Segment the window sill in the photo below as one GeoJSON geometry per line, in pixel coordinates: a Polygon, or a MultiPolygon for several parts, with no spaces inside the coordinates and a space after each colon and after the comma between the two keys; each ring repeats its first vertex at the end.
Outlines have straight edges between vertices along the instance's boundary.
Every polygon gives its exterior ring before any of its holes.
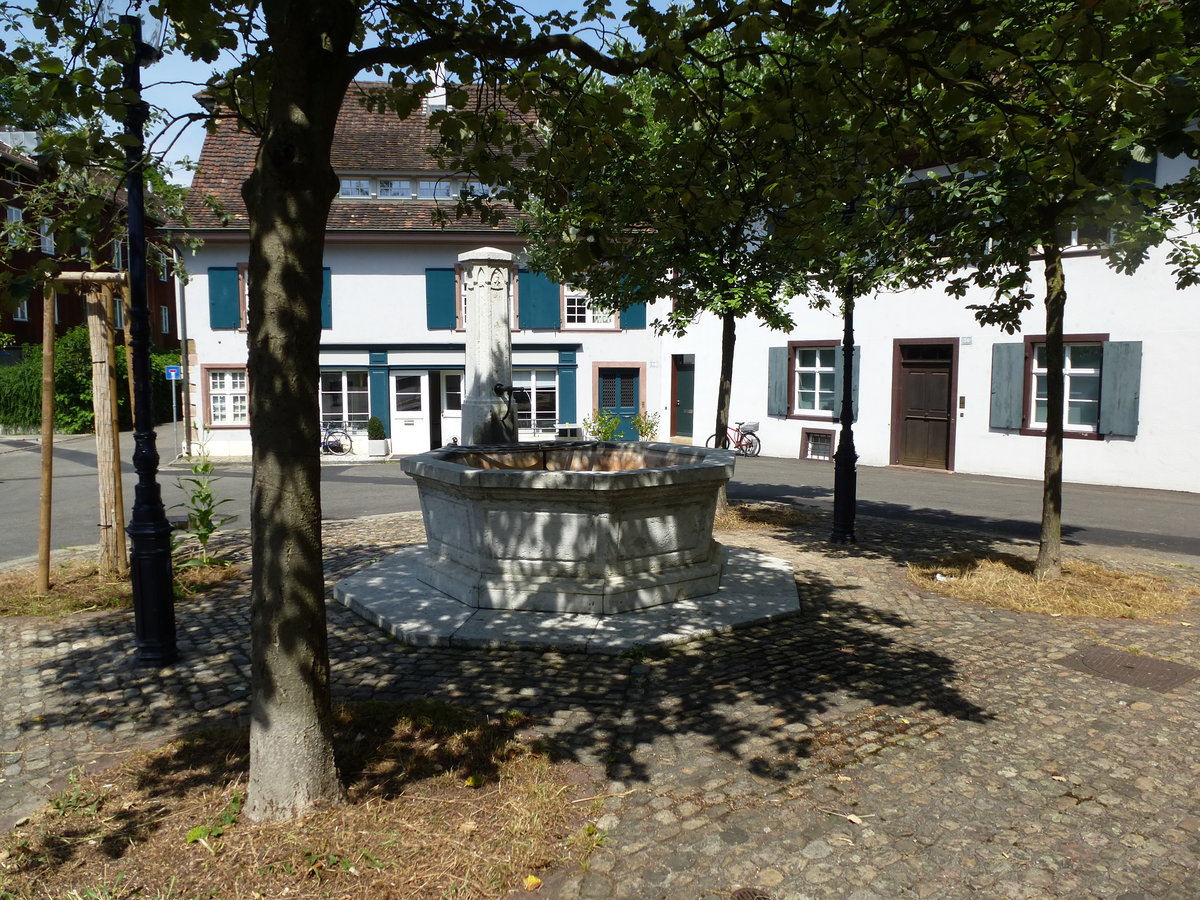
{"type": "Polygon", "coordinates": [[[244,423],[230,423],[216,424],[209,422],[205,422],[205,428],[210,430],[219,431],[247,430],[250,426],[248,421],[244,423]]]}
{"type": "Polygon", "coordinates": [[[811,413],[807,412],[801,413],[792,412],[786,416],[787,419],[805,421],[812,421],[825,423],[836,424],[838,420],[833,413],[811,413]]]}
{"type": "MultiPolygon", "coordinates": [[[[1102,435],[1095,431],[1081,431],[1063,430],[1063,439],[1100,440],[1102,439],[1102,435]]],[[[1043,428],[1037,428],[1023,427],[1018,431],[1021,435],[1025,436],[1046,437],[1046,430],[1043,428]]]]}

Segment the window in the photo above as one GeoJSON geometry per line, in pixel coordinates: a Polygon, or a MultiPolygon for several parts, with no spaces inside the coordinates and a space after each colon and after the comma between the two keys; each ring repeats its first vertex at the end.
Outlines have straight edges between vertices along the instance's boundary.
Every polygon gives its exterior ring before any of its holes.
{"type": "Polygon", "coordinates": [[[407,199],[412,197],[412,184],[410,180],[401,179],[380,178],[378,182],[378,190],[377,194],[378,198],[401,199],[407,199]]]}
{"type": "Polygon", "coordinates": [[[395,375],[394,379],[395,391],[395,412],[419,412],[423,409],[421,390],[421,377],[417,375],[395,375]]]}
{"type": "Polygon", "coordinates": [[[442,375],[443,409],[447,411],[462,411],[462,385],[463,375],[459,373],[451,373],[447,372],[442,375]]]}
{"type": "Polygon", "coordinates": [[[418,192],[418,198],[424,200],[449,200],[454,198],[456,194],[456,186],[454,182],[441,180],[433,181],[423,181],[419,181],[418,192]]]}
{"type": "Polygon", "coordinates": [[[801,458],[813,460],[830,461],[833,457],[833,451],[834,431],[802,429],[801,458]]]}
{"type": "Polygon", "coordinates": [[[563,320],[566,328],[610,328],[615,325],[613,312],[609,310],[597,309],[592,307],[585,292],[574,285],[570,284],[564,286],[564,313],[563,320]]]}
{"type": "Polygon", "coordinates": [[[320,377],[320,406],[322,423],[341,426],[356,430],[364,430],[370,417],[368,375],[367,371],[322,371],[320,377]]]}
{"type": "Polygon", "coordinates": [[[16,306],[13,311],[13,320],[18,321],[27,322],[29,319],[29,313],[28,300],[21,300],[16,306]]]}
{"type": "Polygon", "coordinates": [[[53,255],[56,249],[55,238],[53,232],[53,223],[51,219],[43,217],[40,222],[39,228],[40,248],[43,253],[49,255],[53,255]]]}
{"type": "Polygon", "coordinates": [[[369,198],[371,195],[371,183],[369,178],[342,178],[340,181],[340,196],[343,198],[369,198]]]}
{"type": "Polygon", "coordinates": [[[6,210],[7,238],[10,245],[15,246],[19,245],[21,240],[20,232],[23,219],[23,213],[22,209],[14,206],[8,206],[6,210]]]}
{"type": "Polygon", "coordinates": [[[115,240],[112,245],[113,268],[118,271],[124,269],[124,265],[125,251],[124,253],[125,243],[123,240],[115,240]]]}
{"type": "Polygon", "coordinates": [[[160,306],[160,329],[162,334],[170,334],[171,330],[171,323],[170,308],[167,306],[160,306]]]}
{"type": "MultiPolygon", "coordinates": [[[[1064,402],[1065,408],[1064,429],[1074,431],[1094,431],[1098,428],[1102,350],[1100,343],[1075,343],[1064,346],[1064,402]]],[[[1029,419],[1033,427],[1044,428],[1047,422],[1047,403],[1048,381],[1046,370],[1046,347],[1044,343],[1033,344],[1033,356],[1031,368],[1032,385],[1031,396],[1032,407],[1029,419]]]]}
{"type": "Polygon", "coordinates": [[[114,322],[114,330],[124,330],[125,326],[124,307],[124,303],[120,295],[115,295],[113,304],[114,322]]]}
{"type": "Polygon", "coordinates": [[[793,409],[796,413],[826,411],[832,412],[835,407],[835,363],[837,348],[833,346],[815,347],[802,347],[795,348],[794,363],[793,409]]]}
{"type": "Polygon", "coordinates": [[[222,370],[208,370],[208,400],[209,424],[216,426],[235,426],[248,424],[248,408],[247,375],[245,369],[232,369],[222,370]]]}
{"type": "MultiPolygon", "coordinates": [[[[1064,340],[1064,434],[1071,437],[1136,436],[1138,425],[1142,345],[1140,341],[1109,341],[1106,335],[1067,335],[1064,340]]],[[[1023,434],[1044,435],[1048,417],[1047,408],[1048,379],[1044,336],[1027,336],[1023,342],[993,344],[992,350],[991,396],[988,422],[992,429],[1018,430],[1023,434]]]]}
{"type": "Polygon", "coordinates": [[[535,370],[513,370],[514,404],[516,408],[518,429],[554,430],[558,421],[557,408],[557,372],[552,369],[539,369],[535,370]]]}

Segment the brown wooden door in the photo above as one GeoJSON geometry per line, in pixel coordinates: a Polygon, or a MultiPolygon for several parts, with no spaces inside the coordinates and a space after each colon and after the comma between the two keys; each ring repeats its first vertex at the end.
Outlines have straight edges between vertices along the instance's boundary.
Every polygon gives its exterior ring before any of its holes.
{"type": "Polygon", "coordinates": [[[905,465],[949,469],[949,456],[952,409],[951,394],[951,366],[953,350],[952,345],[906,345],[901,348],[901,440],[899,463],[905,465]]]}

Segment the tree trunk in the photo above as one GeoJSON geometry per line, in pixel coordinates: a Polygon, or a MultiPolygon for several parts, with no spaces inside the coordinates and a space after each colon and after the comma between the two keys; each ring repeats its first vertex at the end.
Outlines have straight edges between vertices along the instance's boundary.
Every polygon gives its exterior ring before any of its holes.
{"type": "Polygon", "coordinates": [[[1035,566],[1035,577],[1042,579],[1057,579],[1062,575],[1061,536],[1064,389],[1064,347],[1063,340],[1066,288],[1060,248],[1055,237],[1055,229],[1050,227],[1044,245],[1044,258],[1046,325],[1045,343],[1047,388],[1047,413],[1041,530],[1038,556],[1035,566]]]}
{"type": "MultiPolygon", "coordinates": [[[[716,410],[715,427],[716,447],[728,447],[727,437],[730,414],[732,380],[736,334],[736,318],[733,312],[727,310],[722,317],[722,335],[720,369],[716,410]]],[[[728,509],[727,487],[723,485],[718,493],[717,504],[717,514],[722,513],[728,509]]]]}
{"type": "Polygon", "coordinates": [[[351,5],[339,2],[266,6],[275,67],[256,166],[242,190],[250,216],[249,299],[249,374],[253,473],[251,508],[252,560],[252,644],[251,765],[246,813],[253,820],[282,820],[345,799],[333,755],[331,694],[322,557],[319,453],[318,364],[325,223],[338,183],[330,164],[330,145],[349,75],[341,76],[354,17],[351,5]]]}

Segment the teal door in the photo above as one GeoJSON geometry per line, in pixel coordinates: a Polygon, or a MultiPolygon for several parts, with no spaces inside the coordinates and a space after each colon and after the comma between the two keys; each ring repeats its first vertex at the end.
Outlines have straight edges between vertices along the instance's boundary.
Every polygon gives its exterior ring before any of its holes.
{"type": "Polygon", "coordinates": [[[673,420],[671,433],[679,436],[692,437],[694,420],[694,355],[673,355],[673,405],[672,410],[673,420]]]}
{"type": "Polygon", "coordinates": [[[621,420],[621,426],[614,439],[619,440],[638,440],[638,435],[631,421],[639,412],[640,387],[639,380],[639,370],[635,368],[607,368],[599,370],[599,404],[601,410],[615,413],[621,420]]]}

